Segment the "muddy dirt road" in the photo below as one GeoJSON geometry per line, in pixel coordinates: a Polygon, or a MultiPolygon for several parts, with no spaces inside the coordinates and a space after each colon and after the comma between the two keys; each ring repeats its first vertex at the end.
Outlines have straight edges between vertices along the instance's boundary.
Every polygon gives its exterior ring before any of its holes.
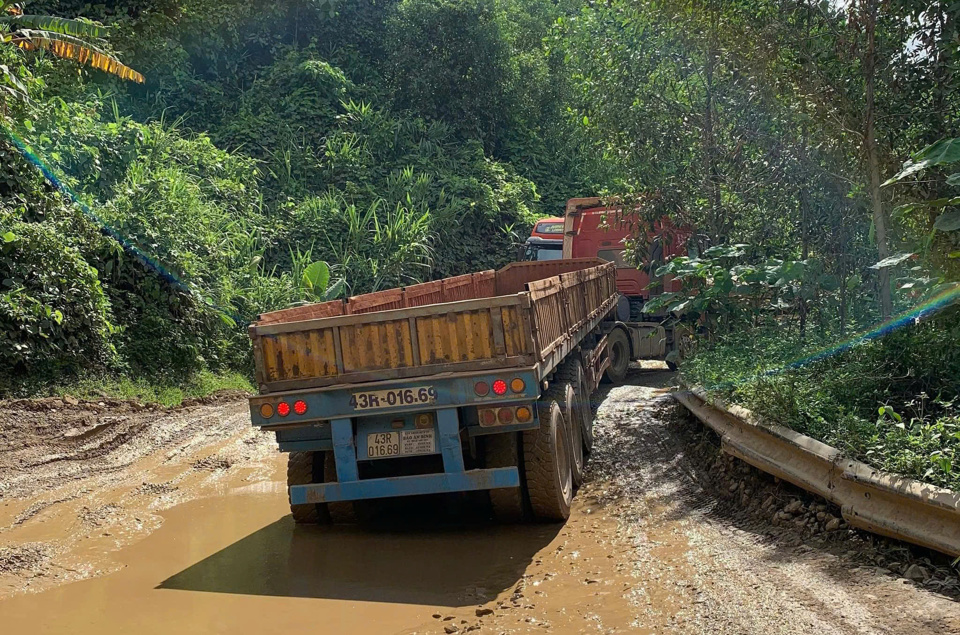
{"type": "Polygon", "coordinates": [[[294,527],[285,502],[284,460],[270,438],[249,428],[245,403],[234,398],[173,411],[153,411],[122,405],[37,402],[0,405],[0,631],[15,633],[456,633],[960,633],[960,605],[949,597],[949,583],[912,583],[865,561],[863,541],[833,532],[831,541],[770,524],[768,511],[742,508],[717,494],[695,425],[681,417],[663,390],[672,377],[665,372],[636,371],[628,384],[599,395],[596,450],[570,520],[564,525],[497,526],[476,518],[464,520],[447,515],[442,501],[421,500],[409,514],[392,516],[376,527],[294,527]]]}

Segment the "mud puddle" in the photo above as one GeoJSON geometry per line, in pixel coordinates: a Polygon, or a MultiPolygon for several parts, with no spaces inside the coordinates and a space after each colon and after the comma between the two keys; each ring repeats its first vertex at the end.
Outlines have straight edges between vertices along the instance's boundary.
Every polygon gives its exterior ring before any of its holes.
{"type": "Polygon", "coordinates": [[[604,515],[598,498],[585,495],[578,502],[573,518],[565,525],[498,526],[480,522],[455,523],[438,510],[434,528],[400,518],[388,519],[386,527],[295,527],[289,515],[281,482],[274,481],[237,488],[223,496],[192,501],[163,512],[162,528],[115,555],[121,569],[112,574],[0,602],[0,621],[12,632],[60,633],[279,632],[286,628],[301,630],[313,624],[327,632],[350,633],[442,632],[447,628],[479,630],[485,618],[487,630],[582,632],[588,624],[602,632],[625,632],[635,620],[635,603],[629,599],[631,584],[616,578],[630,566],[617,542],[615,521],[604,515]]]}
{"type": "Polygon", "coordinates": [[[20,470],[15,456],[0,457],[0,482],[14,483],[0,508],[0,624],[7,633],[249,633],[324,632],[341,634],[700,633],[800,634],[893,633],[926,634],[960,632],[960,605],[942,596],[857,568],[825,550],[784,542],[765,516],[731,515],[704,486],[706,465],[686,452],[689,445],[663,392],[670,374],[639,372],[625,385],[597,393],[596,446],[569,521],[563,524],[506,526],[450,514],[443,501],[421,498],[372,526],[294,527],[286,502],[283,456],[276,454],[272,439],[251,433],[241,405],[227,404],[94,430],[74,451],[82,461],[46,461],[51,451],[66,452],[74,441],[40,439],[20,456],[29,467],[20,470]]]}

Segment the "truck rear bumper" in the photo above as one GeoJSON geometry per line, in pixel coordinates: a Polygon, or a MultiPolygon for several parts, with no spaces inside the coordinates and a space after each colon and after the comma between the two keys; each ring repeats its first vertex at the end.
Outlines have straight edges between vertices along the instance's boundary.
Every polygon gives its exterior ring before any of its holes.
{"type": "Polygon", "coordinates": [[[290,486],[289,490],[291,505],[380,498],[515,487],[520,487],[519,473],[516,467],[480,469],[458,472],[361,480],[339,483],[335,482],[329,483],[290,486]]]}

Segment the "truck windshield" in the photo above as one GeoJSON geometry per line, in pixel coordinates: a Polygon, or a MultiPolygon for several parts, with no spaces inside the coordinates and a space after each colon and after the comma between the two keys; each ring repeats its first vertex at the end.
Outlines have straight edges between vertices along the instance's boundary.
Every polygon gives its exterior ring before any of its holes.
{"type": "Polygon", "coordinates": [[[541,222],[536,225],[535,232],[542,234],[562,234],[564,230],[564,223],[553,221],[541,222]]]}
{"type": "Polygon", "coordinates": [[[562,259],[562,244],[554,245],[531,244],[527,243],[521,249],[520,260],[525,261],[542,261],[558,259],[562,259]]]}

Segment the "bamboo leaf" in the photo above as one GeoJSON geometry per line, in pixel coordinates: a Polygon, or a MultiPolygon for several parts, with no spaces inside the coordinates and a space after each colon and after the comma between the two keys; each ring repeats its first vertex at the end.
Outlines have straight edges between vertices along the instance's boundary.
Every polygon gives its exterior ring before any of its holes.
{"type": "Polygon", "coordinates": [[[18,32],[11,42],[20,48],[26,50],[46,50],[58,57],[75,61],[81,64],[85,64],[127,80],[143,83],[144,79],[140,73],[126,66],[110,54],[72,36],[46,31],[23,30],[18,32]]]}
{"type": "Polygon", "coordinates": [[[14,30],[33,29],[67,35],[90,37],[99,37],[105,33],[105,29],[98,25],[85,21],[68,19],[51,16],[29,15],[0,16],[0,24],[9,24],[14,30]]]}

